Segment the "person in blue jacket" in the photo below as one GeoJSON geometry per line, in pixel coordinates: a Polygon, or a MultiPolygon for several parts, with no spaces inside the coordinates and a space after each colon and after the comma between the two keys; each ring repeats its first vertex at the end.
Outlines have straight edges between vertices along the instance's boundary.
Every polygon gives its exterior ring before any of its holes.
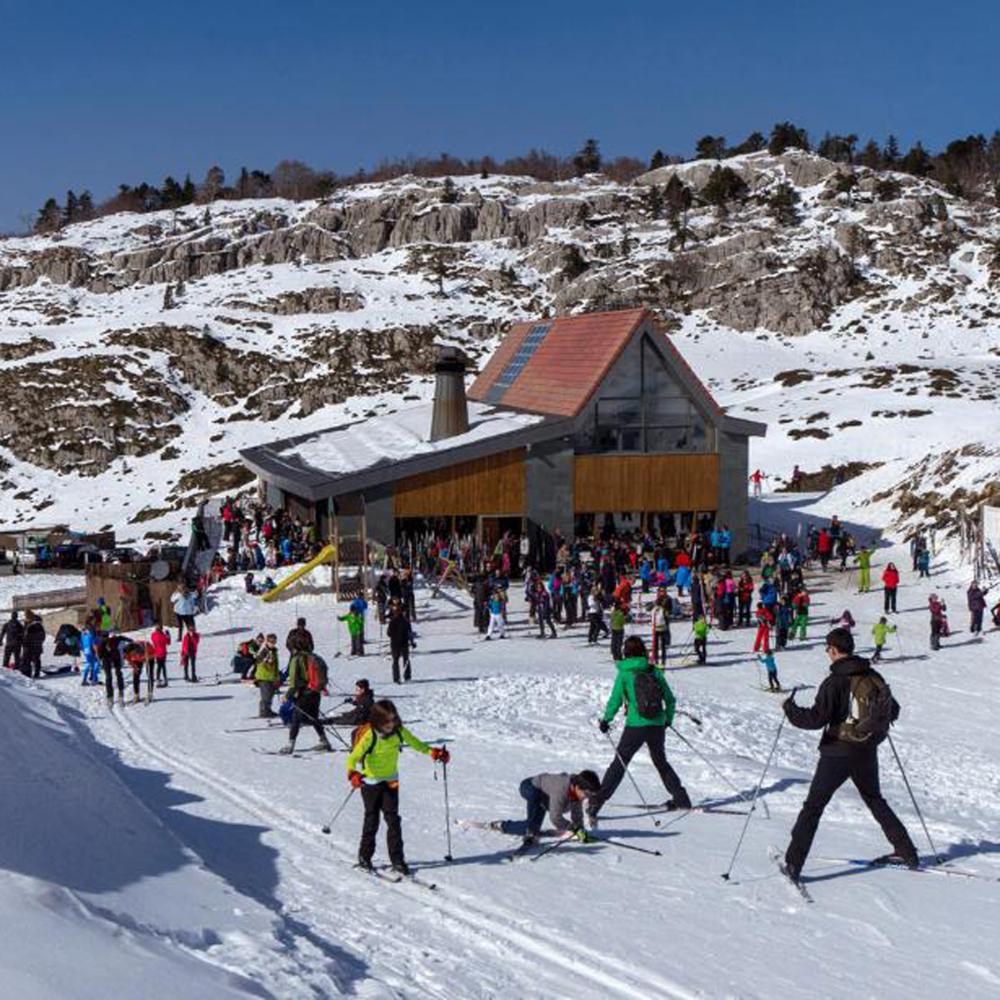
{"type": "Polygon", "coordinates": [[[88,622],[81,635],[80,642],[80,650],[84,660],[84,667],[81,685],[86,686],[99,684],[98,638],[92,623],[88,622]]]}
{"type": "Polygon", "coordinates": [[[759,595],[761,603],[773,614],[778,600],[778,590],[772,581],[766,580],[761,586],[759,590],[759,595]]]}
{"type": "Polygon", "coordinates": [[[728,565],[730,561],[730,554],[732,542],[732,534],[727,525],[723,525],[722,529],[719,530],[718,535],[719,540],[718,544],[719,548],[719,554],[718,561],[724,565],[728,565]]]}

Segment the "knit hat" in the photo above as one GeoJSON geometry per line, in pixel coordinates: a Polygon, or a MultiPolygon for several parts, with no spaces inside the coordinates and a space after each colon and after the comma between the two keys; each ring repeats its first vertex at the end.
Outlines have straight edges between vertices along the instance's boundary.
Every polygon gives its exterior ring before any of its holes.
{"type": "Polygon", "coordinates": [[[833,648],[842,653],[849,655],[854,652],[854,641],[850,632],[844,628],[838,627],[831,630],[826,637],[826,645],[833,648]]]}

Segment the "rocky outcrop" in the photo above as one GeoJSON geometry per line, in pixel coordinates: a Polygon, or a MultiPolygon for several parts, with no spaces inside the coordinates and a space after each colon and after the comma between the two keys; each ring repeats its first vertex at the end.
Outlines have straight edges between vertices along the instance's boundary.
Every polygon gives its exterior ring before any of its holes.
{"type": "Polygon", "coordinates": [[[336,286],[326,286],[285,292],[277,296],[258,301],[236,298],[228,300],[225,305],[229,308],[270,313],[276,315],[297,315],[309,313],[325,314],[341,311],[354,311],[364,307],[363,296],[355,292],[345,292],[336,286]]]}

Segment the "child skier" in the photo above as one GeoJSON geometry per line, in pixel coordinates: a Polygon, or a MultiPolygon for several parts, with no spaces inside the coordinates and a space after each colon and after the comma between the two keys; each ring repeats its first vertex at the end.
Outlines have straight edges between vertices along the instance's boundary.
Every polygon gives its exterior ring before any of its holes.
{"type": "Polygon", "coordinates": [[[345,623],[350,637],[350,656],[364,656],[363,630],[364,626],[363,618],[357,609],[352,604],[347,613],[337,618],[345,623]]]}
{"type": "Polygon", "coordinates": [[[98,639],[94,625],[89,620],[81,635],[80,648],[84,661],[84,668],[82,677],[81,686],[94,685],[98,684],[99,680],[98,639]]]}
{"type": "Polygon", "coordinates": [[[888,634],[892,634],[897,632],[897,627],[894,625],[889,625],[885,616],[881,616],[879,620],[872,628],[872,633],[875,647],[871,662],[881,661],[882,657],[882,652],[888,634]]]}
{"type": "Polygon", "coordinates": [[[200,641],[200,635],[194,628],[188,628],[183,637],[181,647],[181,663],[184,673],[184,680],[192,682],[199,682],[196,673],[196,663],[198,646],[200,641]]]}
{"type": "Polygon", "coordinates": [[[809,611],[811,600],[808,590],[804,588],[793,598],[792,603],[796,613],[793,623],[792,630],[792,636],[804,641],[807,637],[807,629],[809,618],[809,611]]]}
{"type": "Polygon", "coordinates": [[[768,690],[774,692],[781,692],[782,688],[778,679],[776,661],[773,653],[768,652],[757,655],[758,661],[765,666],[767,672],[768,690]]]}
{"type": "Polygon", "coordinates": [[[699,664],[703,665],[707,663],[707,638],[709,630],[709,626],[703,614],[695,620],[692,627],[694,638],[693,647],[699,664]]]}
{"type": "Polygon", "coordinates": [[[776,648],[780,650],[787,647],[789,632],[792,627],[794,619],[794,611],[790,602],[782,598],[776,610],[776,648]]]}
{"type": "Polygon", "coordinates": [[[449,763],[450,755],[446,749],[433,748],[416,738],[402,723],[392,700],[380,700],[373,706],[369,723],[359,728],[358,736],[346,763],[348,780],[355,789],[360,789],[364,806],[364,819],[357,867],[370,872],[374,870],[372,862],[381,814],[386,820],[388,853],[393,870],[403,875],[411,874],[405,860],[399,812],[399,777],[398,760],[403,744],[430,756],[436,762],[449,763]]]}
{"type": "Polygon", "coordinates": [[[840,617],[830,619],[831,627],[845,629],[849,634],[856,627],[856,623],[849,609],[845,609],[840,617]]]}

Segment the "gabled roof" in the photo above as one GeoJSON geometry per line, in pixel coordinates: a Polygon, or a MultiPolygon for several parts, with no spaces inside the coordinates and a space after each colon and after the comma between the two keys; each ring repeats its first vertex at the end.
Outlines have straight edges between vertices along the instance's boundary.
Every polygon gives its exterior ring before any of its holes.
{"type": "Polygon", "coordinates": [[[470,399],[516,409],[563,417],[574,417],[579,413],[596,390],[647,313],[643,308],[523,322],[514,325],[468,391],[470,399]]]}

